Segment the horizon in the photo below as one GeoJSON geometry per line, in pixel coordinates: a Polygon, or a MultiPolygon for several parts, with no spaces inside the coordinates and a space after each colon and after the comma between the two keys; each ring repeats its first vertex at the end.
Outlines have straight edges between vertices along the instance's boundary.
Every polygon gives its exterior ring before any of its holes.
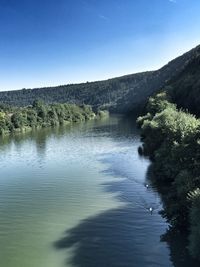
{"type": "Polygon", "coordinates": [[[74,2],[61,0],[57,1],[53,0],[47,1],[31,0],[27,3],[26,1],[0,0],[0,12],[1,16],[0,31],[1,35],[0,48],[0,69],[2,76],[0,83],[0,91],[4,91],[48,87],[70,84],[75,84],[105,80],[141,72],[156,70],[162,67],[172,60],[200,44],[199,30],[200,20],[198,12],[200,4],[195,1],[183,0],[157,0],[149,1],[145,0],[135,3],[129,0],[122,2],[112,0],[108,3],[104,0],[99,3],[95,0],[78,0],[74,2]]]}

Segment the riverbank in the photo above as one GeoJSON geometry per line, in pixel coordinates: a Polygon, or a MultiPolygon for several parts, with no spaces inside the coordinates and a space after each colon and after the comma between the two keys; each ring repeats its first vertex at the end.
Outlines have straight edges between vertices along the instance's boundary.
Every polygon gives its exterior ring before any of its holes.
{"type": "Polygon", "coordinates": [[[200,259],[200,226],[199,222],[200,210],[200,180],[199,176],[200,170],[200,120],[187,112],[177,109],[176,105],[170,102],[170,96],[163,92],[150,98],[147,107],[147,114],[138,118],[137,122],[141,129],[141,138],[143,142],[143,146],[139,148],[139,153],[150,157],[152,161],[152,170],[154,181],[161,190],[160,190],[164,205],[162,214],[167,220],[173,228],[186,233],[189,232],[188,239],[189,250],[191,255],[195,258],[200,259]]]}
{"type": "Polygon", "coordinates": [[[7,135],[13,133],[22,133],[30,131],[33,129],[37,129],[73,123],[81,122],[89,120],[96,118],[100,118],[108,115],[107,111],[99,111],[96,115],[90,106],[84,105],[80,106],[72,104],[51,104],[47,105],[40,101],[35,101],[32,106],[24,107],[20,107],[6,106],[4,105],[0,106],[0,135],[7,135]]]}

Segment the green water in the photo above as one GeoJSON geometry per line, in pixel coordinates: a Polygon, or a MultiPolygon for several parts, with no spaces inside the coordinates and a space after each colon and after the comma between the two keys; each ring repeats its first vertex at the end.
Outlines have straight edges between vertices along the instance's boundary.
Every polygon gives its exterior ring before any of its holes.
{"type": "Polygon", "coordinates": [[[73,266],[90,267],[111,267],[119,266],[123,267],[142,266],[174,266],[171,261],[170,252],[167,244],[160,241],[160,236],[165,233],[167,225],[157,212],[161,209],[160,197],[153,188],[145,189],[145,176],[149,162],[137,155],[137,148],[140,142],[138,133],[133,123],[129,121],[125,121],[118,117],[112,117],[108,119],[52,129],[46,129],[12,137],[3,138],[0,142],[0,164],[1,168],[0,179],[0,267],[69,267],[73,266]],[[152,216],[148,210],[151,205],[154,209],[152,216]]]}

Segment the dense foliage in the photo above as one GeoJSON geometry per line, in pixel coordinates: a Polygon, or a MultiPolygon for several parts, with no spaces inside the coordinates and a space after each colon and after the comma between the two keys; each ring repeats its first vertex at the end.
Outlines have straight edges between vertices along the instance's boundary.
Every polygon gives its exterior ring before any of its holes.
{"type": "Polygon", "coordinates": [[[33,105],[26,107],[22,108],[18,108],[10,106],[0,105],[0,135],[2,135],[13,132],[18,131],[25,131],[32,128],[45,127],[58,125],[71,122],[76,122],[88,120],[94,118],[95,115],[90,106],[83,105],[79,106],[71,104],[56,104],[46,105],[41,101],[34,101],[33,105]]]}
{"type": "Polygon", "coordinates": [[[142,150],[144,154],[151,157],[153,164],[153,171],[156,185],[162,185],[161,190],[164,206],[162,214],[174,228],[190,230],[189,245],[189,250],[193,256],[200,259],[200,171],[200,120],[193,115],[178,109],[175,104],[170,103],[170,99],[164,91],[150,98],[147,107],[148,113],[144,116],[138,118],[138,123],[142,130],[142,136],[143,146],[142,150]]]}
{"type": "Polygon", "coordinates": [[[98,109],[100,107],[115,112],[125,112],[137,109],[144,105],[148,97],[165,85],[167,81],[171,79],[174,76],[179,74],[197,54],[200,48],[198,47],[192,50],[180,57],[174,60],[159,70],[155,71],[139,73],[102,81],[78,84],[72,84],[60,86],[34,89],[26,89],[4,92],[0,92],[0,103],[3,103],[16,106],[24,106],[31,105],[36,99],[40,99],[47,104],[56,103],[61,103],[84,104],[91,105],[94,109],[98,109]]]}

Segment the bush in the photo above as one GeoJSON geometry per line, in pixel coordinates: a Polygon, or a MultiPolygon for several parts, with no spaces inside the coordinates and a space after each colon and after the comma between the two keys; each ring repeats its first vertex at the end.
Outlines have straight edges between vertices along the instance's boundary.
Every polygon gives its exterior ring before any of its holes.
{"type": "Polygon", "coordinates": [[[150,98],[147,107],[147,115],[138,118],[137,122],[141,129],[141,138],[143,142],[143,150],[144,154],[149,156],[153,161],[153,169],[156,179],[156,183],[162,183],[167,189],[162,192],[163,203],[164,209],[161,213],[173,227],[185,228],[190,229],[190,237],[189,250],[193,256],[200,259],[200,189],[196,190],[200,184],[200,120],[194,116],[182,110],[178,110],[175,105],[169,102],[164,92],[150,98]],[[193,201],[188,201],[188,193],[190,197],[193,201]]]}

